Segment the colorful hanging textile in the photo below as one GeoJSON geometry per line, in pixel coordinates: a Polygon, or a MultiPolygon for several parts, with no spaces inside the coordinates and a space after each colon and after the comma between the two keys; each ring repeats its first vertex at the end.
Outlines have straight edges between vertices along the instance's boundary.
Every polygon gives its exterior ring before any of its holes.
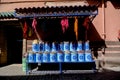
{"type": "Polygon", "coordinates": [[[33,32],[31,27],[29,27],[28,36],[31,37],[32,36],[32,32],[33,32]]]}
{"type": "Polygon", "coordinates": [[[74,31],[76,36],[76,40],[78,40],[78,19],[79,18],[75,17],[74,27],[74,31]]]}
{"type": "Polygon", "coordinates": [[[38,39],[41,40],[41,39],[38,32],[37,32],[36,28],[37,24],[37,21],[34,17],[32,24],[32,26],[38,39]]]}
{"type": "Polygon", "coordinates": [[[28,27],[26,21],[24,22],[23,31],[23,37],[26,38],[27,38],[27,33],[28,27]]]}
{"type": "Polygon", "coordinates": [[[35,18],[34,17],[32,24],[33,29],[36,30],[37,22],[35,18]]]}
{"type": "Polygon", "coordinates": [[[63,34],[65,31],[69,26],[69,22],[67,17],[63,17],[61,21],[61,23],[63,34]]]}
{"type": "Polygon", "coordinates": [[[83,23],[83,25],[86,29],[87,31],[89,29],[89,25],[90,21],[89,17],[86,17],[83,23]]]}

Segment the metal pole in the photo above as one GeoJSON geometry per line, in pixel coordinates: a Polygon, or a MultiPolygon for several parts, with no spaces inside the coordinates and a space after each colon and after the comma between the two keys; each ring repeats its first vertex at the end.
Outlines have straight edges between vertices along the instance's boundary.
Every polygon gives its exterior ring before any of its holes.
{"type": "Polygon", "coordinates": [[[103,25],[102,25],[103,27],[103,31],[102,36],[105,41],[106,37],[106,33],[105,22],[105,2],[106,1],[102,0],[102,21],[103,25]]]}
{"type": "MultiPolygon", "coordinates": [[[[105,20],[105,0],[102,0],[102,10],[103,20],[102,18],[103,24],[103,32],[102,37],[104,40],[105,42],[106,37],[106,33],[105,20]]],[[[106,47],[105,43],[104,46],[101,51],[102,52],[102,56],[104,59],[105,52],[105,45],[106,47]]],[[[103,63],[102,67],[103,67],[105,63],[105,62],[103,58],[103,63]]]]}
{"type": "Polygon", "coordinates": [[[60,61],[59,65],[59,69],[61,75],[62,73],[62,63],[60,61]]]}

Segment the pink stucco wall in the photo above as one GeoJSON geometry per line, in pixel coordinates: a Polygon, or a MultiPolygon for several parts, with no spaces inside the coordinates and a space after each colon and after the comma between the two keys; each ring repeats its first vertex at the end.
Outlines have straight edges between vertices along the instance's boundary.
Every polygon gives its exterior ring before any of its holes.
{"type": "Polygon", "coordinates": [[[110,1],[108,1],[105,9],[105,21],[106,35],[106,40],[109,41],[118,41],[117,37],[118,35],[118,31],[120,28],[120,9],[116,9],[110,1]]]}

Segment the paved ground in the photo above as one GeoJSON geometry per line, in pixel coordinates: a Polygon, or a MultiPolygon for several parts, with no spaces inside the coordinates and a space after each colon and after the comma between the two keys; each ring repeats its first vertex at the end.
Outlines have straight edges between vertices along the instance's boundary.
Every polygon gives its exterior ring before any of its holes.
{"type": "Polygon", "coordinates": [[[53,74],[55,75],[37,75],[23,76],[2,76],[1,75],[0,80],[120,80],[120,73],[116,72],[108,71],[104,72],[95,74],[91,73],[82,74],[78,73],[80,74],[64,74],[60,75],[56,74],[57,75],[53,74]]]}
{"type": "Polygon", "coordinates": [[[5,66],[0,68],[0,80],[120,80],[120,66],[116,65],[112,66],[114,65],[106,65],[106,68],[105,66],[104,71],[96,73],[95,73],[88,71],[84,71],[86,70],[82,71],[73,71],[75,72],[67,71],[70,73],[60,74],[46,74],[42,75],[44,74],[30,75],[26,75],[25,72],[22,71],[22,65],[20,64],[13,64],[11,65],[5,66]]]}
{"type": "Polygon", "coordinates": [[[8,65],[0,68],[0,76],[16,76],[19,75],[17,76],[21,75],[25,75],[25,72],[22,71],[22,64],[10,64],[12,65],[8,65]]]}

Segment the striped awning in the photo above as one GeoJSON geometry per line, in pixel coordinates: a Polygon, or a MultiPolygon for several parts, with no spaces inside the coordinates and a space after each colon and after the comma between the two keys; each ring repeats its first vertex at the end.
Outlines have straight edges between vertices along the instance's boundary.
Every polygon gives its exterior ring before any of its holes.
{"type": "Polygon", "coordinates": [[[89,15],[97,15],[98,14],[98,10],[97,6],[94,5],[90,6],[92,5],[86,6],[87,5],[83,6],[58,6],[52,7],[54,6],[48,7],[34,7],[30,8],[32,7],[26,8],[16,8],[15,11],[15,17],[19,18],[34,17],[50,17],[65,16],[74,16],[89,15]]]}
{"type": "Polygon", "coordinates": [[[0,12],[0,19],[7,19],[16,18],[14,16],[14,12],[0,12]]]}

